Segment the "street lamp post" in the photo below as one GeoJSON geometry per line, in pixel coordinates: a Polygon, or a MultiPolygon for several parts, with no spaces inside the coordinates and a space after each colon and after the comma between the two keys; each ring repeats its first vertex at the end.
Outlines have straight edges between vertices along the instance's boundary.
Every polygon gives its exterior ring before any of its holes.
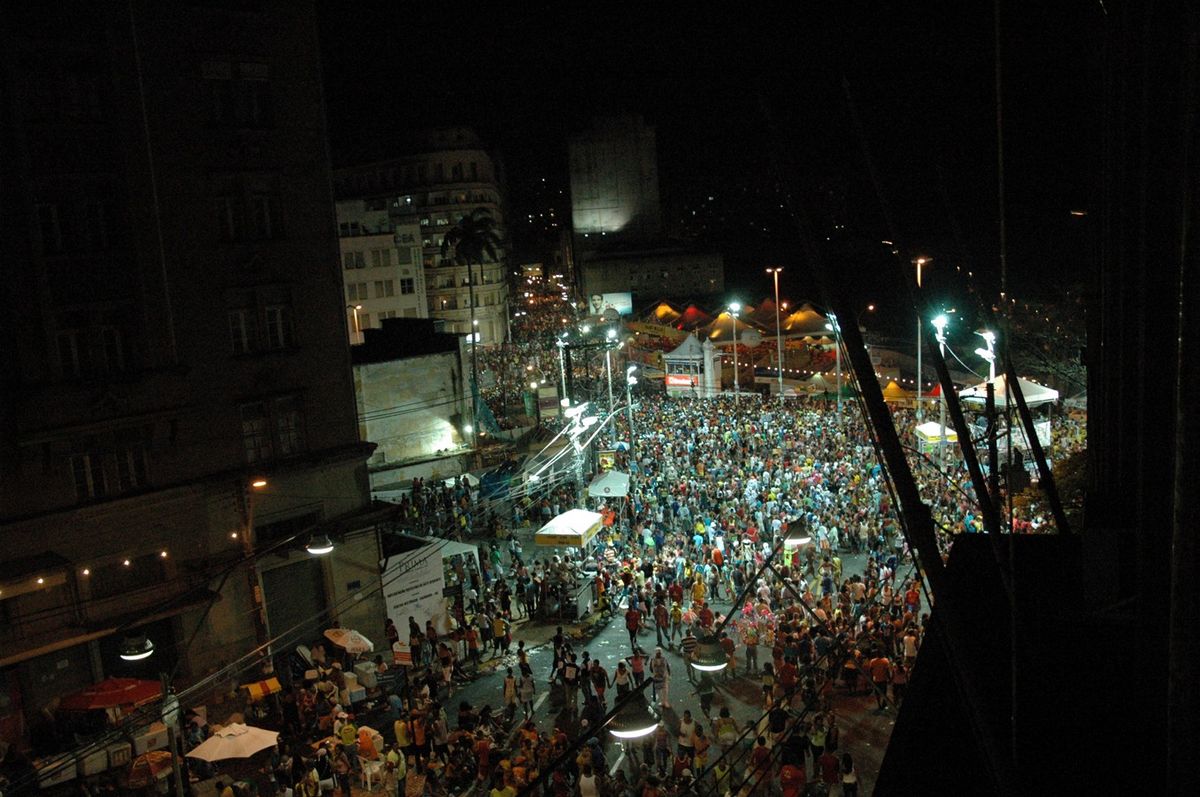
{"type": "Polygon", "coordinates": [[[612,343],[615,339],[617,335],[616,330],[610,328],[606,334],[607,341],[605,351],[606,376],[607,380],[608,398],[608,410],[610,417],[614,409],[613,384],[612,380],[611,357],[612,343]]]}
{"type": "Polygon", "coordinates": [[[827,330],[833,331],[835,336],[836,390],[837,419],[840,427],[842,421],[842,392],[841,359],[840,351],[841,347],[840,334],[840,328],[835,315],[829,314],[830,322],[825,325],[827,330]]]}
{"type": "Polygon", "coordinates": [[[781,328],[780,313],[779,282],[779,275],[783,267],[776,267],[774,268],[767,268],[766,272],[773,275],[775,296],[776,322],[777,354],[777,377],[779,400],[783,400],[783,389],[782,362],[783,352],[781,328]]]}
{"type": "MultiPolygon", "coordinates": [[[[940,470],[944,469],[946,423],[946,398],[943,390],[939,407],[939,422],[940,428],[938,465],[940,470]]],[[[936,331],[936,339],[939,345],[940,354],[944,358],[946,338],[945,330],[949,320],[946,315],[942,314],[933,319],[932,323],[936,331]]]]}
{"type": "Polygon", "coordinates": [[[629,460],[631,464],[631,470],[636,471],[636,465],[634,435],[633,408],[632,401],[632,387],[637,384],[637,378],[633,375],[637,367],[634,363],[627,367],[626,378],[627,409],[629,440],[629,460]]]}
{"type": "MultiPolygon", "coordinates": [[[[923,418],[922,393],[922,321],[918,312],[917,325],[917,367],[916,390],[917,418],[919,424],[923,418]]],[[[922,281],[923,267],[932,260],[924,257],[917,257],[913,262],[916,267],[916,280],[919,292],[922,287],[922,281]]]]}
{"type": "Polygon", "coordinates": [[[354,338],[354,343],[359,344],[363,343],[358,311],[362,309],[362,304],[357,304],[353,305],[347,305],[347,309],[351,309],[353,314],[354,338]]]}
{"type": "Polygon", "coordinates": [[[733,302],[729,306],[733,331],[734,378],[735,386],[735,402],[740,398],[740,388],[738,368],[737,335],[737,313],[741,310],[741,305],[737,302],[733,302]]]}

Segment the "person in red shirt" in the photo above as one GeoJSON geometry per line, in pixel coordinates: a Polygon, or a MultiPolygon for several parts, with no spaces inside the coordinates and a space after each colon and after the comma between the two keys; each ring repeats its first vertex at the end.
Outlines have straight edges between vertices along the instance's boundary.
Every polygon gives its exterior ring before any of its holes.
{"type": "Polygon", "coordinates": [[[631,606],[626,613],[625,617],[626,627],[629,634],[631,649],[637,650],[637,634],[641,624],[641,620],[642,616],[639,610],[631,606]]]}
{"type": "Polygon", "coordinates": [[[777,675],[779,684],[784,693],[788,694],[792,693],[797,684],[798,670],[793,657],[786,657],[778,670],[777,675]]]}
{"type": "Polygon", "coordinates": [[[657,638],[657,644],[660,648],[664,644],[662,638],[665,634],[668,636],[669,643],[669,613],[664,603],[660,600],[655,606],[653,612],[657,638]]]}
{"type": "Polygon", "coordinates": [[[799,797],[803,794],[806,784],[806,775],[805,770],[790,763],[783,766],[780,772],[780,783],[782,791],[782,797],[799,797]]]}
{"type": "Polygon", "coordinates": [[[822,783],[828,786],[832,786],[840,782],[840,763],[837,755],[826,748],[819,758],[817,762],[816,768],[819,772],[822,783]]]}
{"type": "Polygon", "coordinates": [[[714,614],[706,602],[701,605],[701,608],[698,614],[701,626],[707,629],[711,629],[714,621],[714,614]]]}
{"type": "Polygon", "coordinates": [[[670,587],[668,589],[668,595],[670,598],[672,603],[682,603],[683,595],[683,586],[678,582],[676,581],[671,583],[670,587]]]}
{"type": "Polygon", "coordinates": [[[735,654],[735,645],[734,641],[726,632],[722,631],[720,637],[720,645],[726,656],[728,664],[724,672],[724,680],[729,680],[736,677],[736,666],[737,662],[735,654]]]}

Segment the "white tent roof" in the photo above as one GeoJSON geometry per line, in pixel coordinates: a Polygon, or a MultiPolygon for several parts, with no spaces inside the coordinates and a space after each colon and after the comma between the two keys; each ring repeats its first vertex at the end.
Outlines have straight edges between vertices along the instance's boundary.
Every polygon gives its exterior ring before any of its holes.
{"type": "MultiPolygon", "coordinates": [[[[942,428],[939,422],[935,421],[930,421],[915,427],[914,431],[919,437],[928,442],[936,442],[941,440],[941,434],[942,428]]],[[[946,433],[945,438],[945,442],[957,442],[957,434],[953,426],[948,425],[944,428],[946,433]]]]}
{"type": "Polygon", "coordinates": [[[625,497],[628,493],[630,476],[626,473],[615,470],[610,470],[596,476],[592,481],[588,489],[589,495],[593,497],[625,497]]]}
{"type": "Polygon", "coordinates": [[[536,545],[556,547],[582,547],[594,538],[602,525],[602,517],[600,513],[579,509],[572,509],[555,517],[535,533],[534,541],[536,545]]]}
{"type": "MultiPolygon", "coordinates": [[[[1027,405],[1031,407],[1056,401],[1059,396],[1058,391],[1023,378],[1018,377],[1019,387],[1027,405]]],[[[987,383],[985,382],[963,390],[959,394],[959,398],[964,401],[981,405],[986,403],[987,383]]],[[[995,381],[995,402],[998,407],[1006,407],[1008,399],[1007,383],[1005,375],[999,375],[995,381]]]]}
{"type": "Polygon", "coordinates": [[[679,346],[672,351],[663,355],[665,360],[702,360],[704,355],[703,347],[694,334],[689,333],[679,346]]]}

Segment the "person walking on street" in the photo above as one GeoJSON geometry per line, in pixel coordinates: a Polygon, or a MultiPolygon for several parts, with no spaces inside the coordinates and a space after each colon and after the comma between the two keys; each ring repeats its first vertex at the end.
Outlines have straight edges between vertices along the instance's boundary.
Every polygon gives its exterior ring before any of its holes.
{"type": "Polygon", "coordinates": [[[698,645],[698,640],[694,635],[690,627],[689,627],[685,636],[681,642],[682,657],[686,668],[689,682],[695,685],[695,677],[690,663],[698,645]]]}
{"type": "Polygon", "coordinates": [[[661,708],[670,708],[668,694],[671,669],[668,661],[663,655],[662,647],[657,647],[655,656],[651,661],[651,670],[653,682],[651,687],[652,691],[652,699],[658,700],[661,708]]]}
{"type": "Polygon", "coordinates": [[[631,602],[630,607],[627,611],[625,617],[625,623],[629,636],[631,649],[637,649],[637,636],[642,620],[642,615],[640,610],[631,602]]]}

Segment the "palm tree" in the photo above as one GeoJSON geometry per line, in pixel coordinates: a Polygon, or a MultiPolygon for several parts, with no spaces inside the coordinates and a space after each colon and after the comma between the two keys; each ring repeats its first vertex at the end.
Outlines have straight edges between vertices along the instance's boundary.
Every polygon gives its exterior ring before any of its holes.
{"type": "MultiPolygon", "coordinates": [[[[442,237],[441,252],[444,258],[452,250],[455,264],[467,266],[472,342],[471,357],[473,408],[478,389],[476,354],[476,330],[473,269],[472,264],[483,265],[489,257],[494,263],[498,260],[497,253],[502,241],[495,219],[483,208],[477,208],[466,215],[462,216],[456,225],[442,237]]],[[[473,422],[473,437],[478,433],[473,422]]]]}

